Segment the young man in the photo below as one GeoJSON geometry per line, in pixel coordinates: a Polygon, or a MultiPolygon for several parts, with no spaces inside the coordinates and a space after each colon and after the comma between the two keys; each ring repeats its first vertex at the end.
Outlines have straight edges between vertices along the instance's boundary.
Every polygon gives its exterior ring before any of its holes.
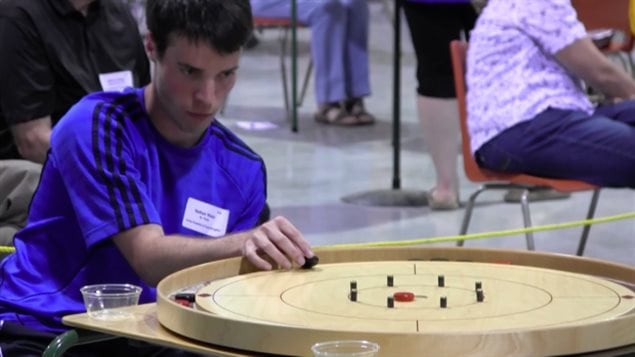
{"type": "Polygon", "coordinates": [[[627,73],[607,59],[595,46],[585,30],[569,0],[537,0],[529,3],[521,0],[490,0],[481,14],[471,35],[467,58],[467,82],[468,124],[471,136],[471,147],[480,166],[499,172],[519,172],[542,176],[582,180],[596,185],[612,187],[635,187],[635,153],[632,149],[635,137],[635,82],[627,73]],[[582,80],[614,100],[613,104],[593,107],[580,85],[582,80]]]}
{"type": "MultiPolygon", "coordinates": [[[[154,67],[153,81],[146,87],[120,92],[106,92],[89,95],[72,108],[54,130],[48,159],[44,166],[40,185],[33,200],[28,225],[15,237],[16,253],[3,260],[0,270],[0,315],[5,331],[27,330],[18,336],[0,333],[0,348],[5,355],[25,355],[34,339],[30,335],[64,331],[61,319],[64,315],[84,311],[79,289],[84,285],[99,283],[130,283],[144,287],[140,303],[155,301],[154,286],[166,275],[195,264],[242,255],[260,269],[272,269],[275,265],[285,268],[304,264],[305,258],[313,256],[310,246],[297,229],[282,216],[255,227],[266,207],[265,167],[262,159],[213,118],[236,81],[240,50],[253,28],[249,0],[148,0],[146,13],[149,31],[146,48],[154,67]]],[[[50,335],[38,341],[42,349],[50,340],[50,335]]]]}

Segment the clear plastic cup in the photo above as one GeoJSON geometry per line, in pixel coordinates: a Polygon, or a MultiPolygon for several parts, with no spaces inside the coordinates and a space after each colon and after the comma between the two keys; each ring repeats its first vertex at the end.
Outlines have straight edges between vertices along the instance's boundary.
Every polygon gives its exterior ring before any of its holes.
{"type": "Polygon", "coordinates": [[[316,343],[311,348],[314,357],[372,357],[377,356],[380,349],[379,344],[364,340],[343,340],[339,341],[329,341],[316,343]]]}
{"type": "Polygon", "coordinates": [[[101,320],[121,320],[131,317],[131,313],[124,308],[137,305],[142,289],[141,287],[129,284],[100,284],[96,285],[88,285],[80,288],[87,312],[90,317],[101,320]]]}

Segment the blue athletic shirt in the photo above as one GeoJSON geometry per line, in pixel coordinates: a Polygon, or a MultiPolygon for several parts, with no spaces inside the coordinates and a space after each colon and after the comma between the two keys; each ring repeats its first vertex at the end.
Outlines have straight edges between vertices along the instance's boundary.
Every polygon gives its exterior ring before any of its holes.
{"type": "Polygon", "coordinates": [[[166,233],[205,237],[222,235],[224,227],[228,233],[247,230],[255,226],[266,201],[266,178],[264,161],[216,119],[197,145],[191,148],[178,147],[166,141],[151,124],[144,104],[142,87],[121,93],[105,92],[88,95],[72,108],[55,127],[51,140],[51,148],[42,173],[40,184],[31,204],[27,226],[16,234],[14,242],[17,251],[5,259],[0,267],[0,320],[13,321],[38,330],[58,333],[66,329],[60,321],[64,315],[86,311],[79,291],[83,285],[103,283],[132,283],[143,287],[140,303],[154,302],[157,294],[133,270],[111,239],[113,235],[139,225],[151,223],[160,224],[166,233]],[[211,228],[207,222],[221,210],[229,214],[226,225],[222,221],[211,228]]]}

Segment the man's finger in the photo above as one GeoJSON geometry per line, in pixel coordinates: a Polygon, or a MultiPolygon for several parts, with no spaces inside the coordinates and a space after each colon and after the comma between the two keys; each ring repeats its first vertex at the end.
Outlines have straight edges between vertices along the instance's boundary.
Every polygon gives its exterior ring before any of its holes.
{"type": "Polygon", "coordinates": [[[243,255],[257,268],[263,270],[271,270],[272,268],[271,263],[261,257],[258,253],[256,247],[252,241],[247,241],[244,247],[244,251],[243,255]]]}
{"type": "Polygon", "coordinates": [[[286,218],[282,217],[276,217],[275,220],[277,220],[281,231],[300,251],[299,254],[293,254],[297,250],[292,248],[292,251],[286,251],[299,265],[304,265],[304,258],[313,257],[314,255],[308,242],[303,236],[301,232],[290,222],[286,218]]]}
{"type": "MultiPolygon", "coordinates": [[[[280,266],[285,269],[291,268],[291,263],[285,254],[288,254],[287,250],[291,244],[289,240],[283,235],[277,227],[265,226],[263,224],[262,230],[257,230],[254,234],[254,242],[259,250],[268,256],[280,266]]],[[[297,252],[297,248],[294,248],[297,252]]]]}

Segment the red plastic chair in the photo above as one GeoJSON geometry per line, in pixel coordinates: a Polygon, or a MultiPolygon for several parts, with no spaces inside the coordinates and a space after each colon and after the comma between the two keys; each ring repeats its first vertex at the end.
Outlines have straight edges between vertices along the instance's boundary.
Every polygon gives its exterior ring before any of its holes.
{"type": "MultiPolygon", "coordinates": [[[[635,71],[631,53],[634,43],[633,33],[631,29],[629,15],[629,0],[572,0],[572,5],[577,12],[578,18],[589,32],[601,51],[608,55],[622,67],[629,75],[633,76],[635,71]],[[603,30],[619,31],[620,35],[612,35],[608,40],[595,38],[594,33],[604,37],[600,34],[608,32],[603,30]]],[[[603,97],[596,94],[595,96],[591,95],[592,102],[603,97]]],[[[593,89],[589,94],[593,94],[593,89]]]]}
{"type": "Polygon", "coordinates": [[[584,25],[588,31],[603,29],[611,29],[620,31],[623,36],[621,41],[614,39],[610,42],[608,46],[602,50],[608,52],[614,52],[621,51],[630,52],[633,47],[634,40],[631,32],[629,18],[629,0],[572,0],[571,2],[577,13],[579,19],[584,25]]]}
{"type": "MultiPolygon", "coordinates": [[[[487,190],[498,190],[519,189],[523,190],[520,201],[525,228],[531,227],[531,221],[529,208],[528,195],[530,190],[545,189],[553,189],[557,191],[567,193],[592,190],[594,191],[588,210],[587,219],[593,218],[599,196],[600,188],[591,184],[582,181],[547,178],[523,174],[515,174],[495,172],[480,168],[472,155],[470,147],[470,137],[467,122],[466,95],[465,73],[466,63],[467,42],[455,40],[451,42],[450,47],[453,70],[460,121],[462,141],[462,150],[464,169],[467,177],[470,181],[483,184],[470,197],[466,207],[460,233],[462,235],[466,235],[477,196],[487,190]]],[[[585,225],[578,245],[577,254],[582,257],[590,229],[590,225],[585,225]]],[[[531,250],[535,249],[532,232],[526,232],[527,249],[531,250]]],[[[457,245],[462,246],[465,241],[459,241],[457,245]]]]}

